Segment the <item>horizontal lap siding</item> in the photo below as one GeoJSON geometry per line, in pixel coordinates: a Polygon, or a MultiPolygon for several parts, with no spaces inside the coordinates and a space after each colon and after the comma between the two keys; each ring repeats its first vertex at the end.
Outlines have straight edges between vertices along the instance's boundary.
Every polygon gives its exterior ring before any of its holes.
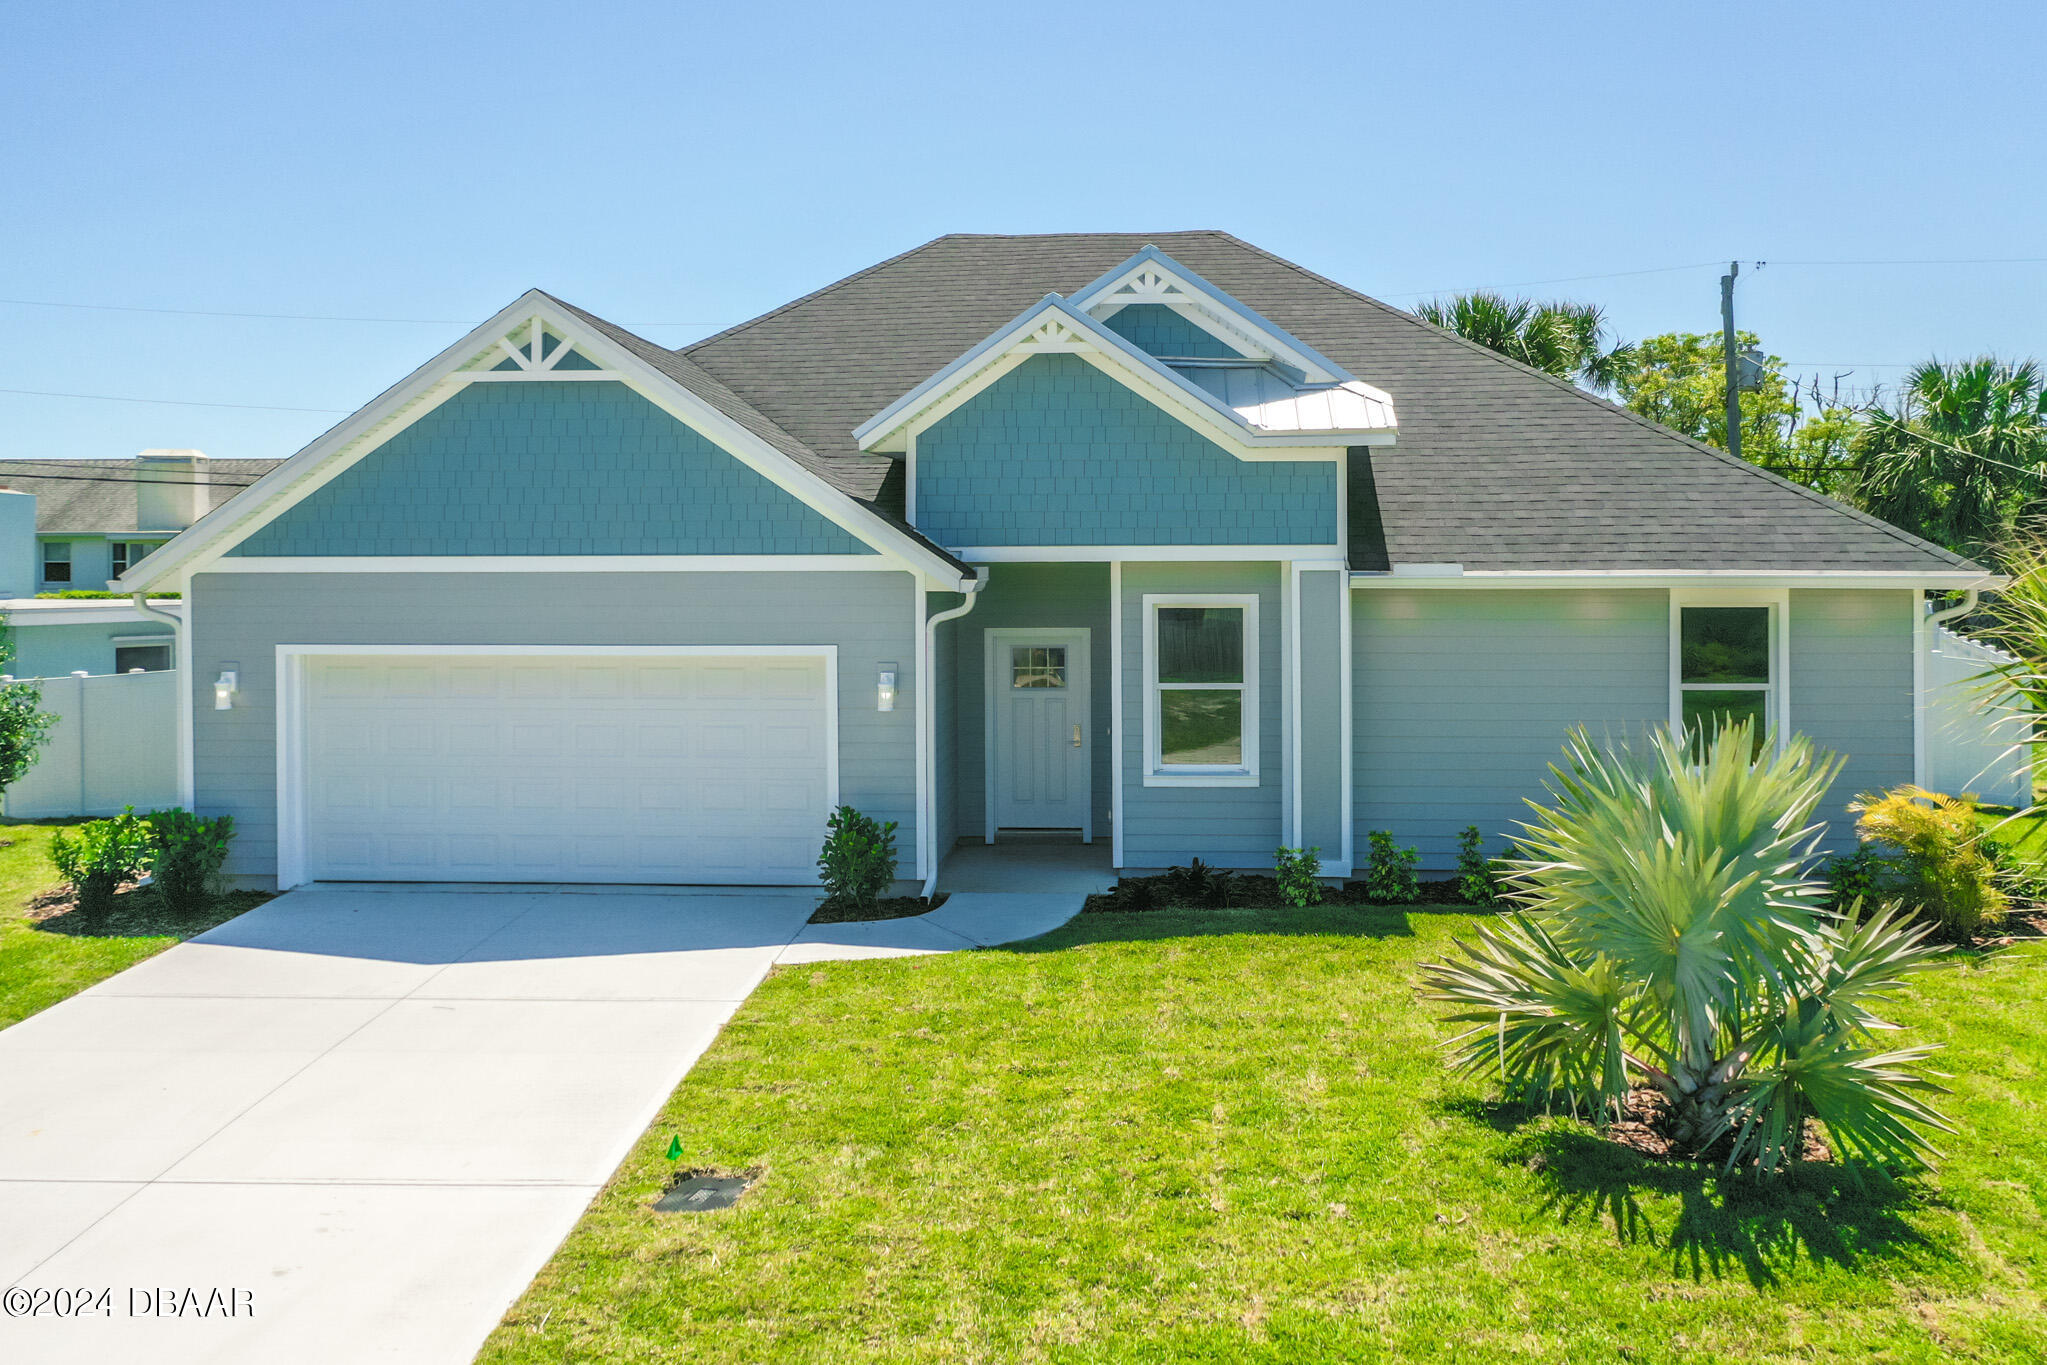
{"type": "Polygon", "coordinates": [[[1527,813],[1524,798],[1538,796],[1571,726],[1617,736],[1668,723],[1668,594],[1662,590],[1514,591],[1373,589],[1353,592],[1353,734],[1356,858],[1363,866],[1369,830],[1389,829],[1399,843],[1420,848],[1424,869],[1454,867],[1458,831],[1477,823],[1495,849],[1527,813]]]}
{"type": "Polygon", "coordinates": [[[840,799],[880,819],[898,821],[899,874],[912,875],[915,844],[915,588],[905,572],[735,574],[200,574],[192,583],[195,780],[198,809],[235,816],[237,833],[228,873],[253,880],[274,878],[276,863],[276,647],[281,644],[554,645],[837,645],[839,669],[840,799]],[[240,693],[232,710],[213,710],[212,682],[225,667],[239,670],[240,693]],[[876,674],[884,664],[899,670],[900,696],[892,712],[875,710],[876,674]]]}
{"type": "Polygon", "coordinates": [[[1091,800],[1097,838],[1109,831],[1112,747],[1109,734],[1110,677],[1109,614],[1109,570],[1106,564],[998,564],[984,567],[988,580],[974,611],[955,624],[957,650],[952,693],[955,701],[957,760],[956,795],[959,837],[986,838],[986,632],[993,629],[1040,628],[1086,630],[1090,644],[1091,800]]]}
{"type": "Polygon", "coordinates": [[[1274,563],[1126,563],[1122,566],[1124,866],[1136,869],[1182,865],[1196,857],[1215,865],[1269,870],[1279,840],[1282,784],[1281,713],[1281,568],[1274,563]],[[1255,594],[1259,597],[1259,689],[1260,781],[1257,787],[1194,788],[1145,786],[1144,709],[1150,704],[1144,688],[1145,594],[1255,594]]]}
{"type": "Polygon", "coordinates": [[[1842,847],[1854,841],[1846,804],[1859,793],[1911,782],[1913,775],[1913,593],[1905,591],[1799,590],[1790,593],[1789,699],[1792,728],[1848,758],[1842,774],[1823,801],[1819,814],[1830,822],[1829,846],[1842,847]]]}

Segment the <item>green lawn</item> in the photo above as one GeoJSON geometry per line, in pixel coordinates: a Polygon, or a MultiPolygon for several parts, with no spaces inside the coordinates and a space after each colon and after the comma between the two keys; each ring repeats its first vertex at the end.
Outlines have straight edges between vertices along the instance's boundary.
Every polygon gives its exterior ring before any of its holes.
{"type": "Polygon", "coordinates": [[[1003,951],[778,969],[739,1013],[479,1357],[485,1361],[1572,1361],[2044,1360],[2047,1347],[2047,950],[2037,944],[1946,964],[1900,1012],[1926,1038],[1946,1042],[1959,1127],[1937,1176],[1858,1191],[1832,1169],[1810,1168],[1769,1193],[1633,1158],[1564,1119],[1528,1118],[1490,1103],[1486,1086],[1445,1076],[1436,1049],[1447,1028],[1415,995],[1415,968],[1472,923],[1461,913],[1346,909],[1086,915],[1049,938],[1003,951]],[[670,1173],[669,1137],[681,1136],[684,1165],[765,1172],[734,1211],[660,1216],[648,1208],[670,1173]]]}
{"type": "Polygon", "coordinates": [[[168,916],[151,889],[124,893],[111,913],[97,920],[85,920],[72,911],[38,924],[29,916],[33,899],[61,884],[47,854],[50,836],[73,821],[23,822],[0,820],[0,1028],[9,1025],[269,898],[253,893],[222,897],[205,913],[184,920],[168,916]]]}

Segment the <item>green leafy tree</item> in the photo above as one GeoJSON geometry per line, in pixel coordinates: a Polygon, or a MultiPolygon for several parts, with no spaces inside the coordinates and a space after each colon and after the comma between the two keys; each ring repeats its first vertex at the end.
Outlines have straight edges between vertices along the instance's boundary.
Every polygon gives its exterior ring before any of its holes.
{"type": "MultiPolygon", "coordinates": [[[[0,791],[10,788],[38,761],[41,746],[58,717],[42,709],[40,688],[32,682],[0,683],[0,791]]],[[[0,673],[10,673],[15,655],[12,632],[4,616],[0,614],[0,673]]]]}
{"type": "Polygon", "coordinates": [[[2023,513],[2041,510],[2047,483],[2047,390],[2035,362],[2008,362],[1986,356],[1959,362],[1930,361],[1915,368],[1904,381],[1894,404],[1873,406],[1853,443],[1856,500],[1870,513],[1960,553],[1992,556],[2023,513]]]}
{"type": "Polygon", "coordinates": [[[1876,1014],[1938,950],[1896,909],[1861,920],[1827,912],[1823,885],[1809,878],[1820,830],[1811,817],[1843,763],[1800,738],[1758,749],[1744,722],[1722,728],[1703,749],[1666,730],[1648,744],[1605,752],[1574,731],[1564,764],[1552,766],[1551,806],[1538,806],[1520,841],[1528,857],[1510,862],[1510,892],[1525,909],[1485,926],[1459,959],[1426,967],[1425,988],[1473,1028],[1450,1043],[1455,1065],[1469,1072],[1502,1072],[1517,1093],[1615,1113],[1636,1086],[1659,1091],[1667,1107],[1666,1135],[1690,1154],[1724,1153],[1728,1167],[1751,1159],[1766,1174],[1798,1161],[1807,1119],[1818,1119],[1842,1154],[1894,1165],[1916,1165],[1929,1151],[1927,1131],[1948,1127],[1927,1101],[1939,1089],[1924,1067],[1932,1048],[1878,1042],[1891,1026],[1876,1014]]]}
{"type": "MultiPolygon", "coordinates": [[[[1726,449],[1728,445],[1725,402],[1726,384],[1723,343],[1719,334],[1667,333],[1634,344],[1613,386],[1619,398],[1632,411],[1702,442],[1726,449]]],[[[1743,458],[1766,468],[1793,467],[1791,433],[1800,413],[1796,393],[1785,377],[1779,357],[1763,355],[1753,383],[1740,393],[1743,458]]],[[[1737,332],[1737,341],[1743,350],[1760,350],[1754,333],[1737,332]]]]}
{"type": "Polygon", "coordinates": [[[1629,346],[1610,337],[1602,310],[1593,305],[1559,301],[1541,302],[1480,291],[1425,302],[1415,310],[1422,319],[1558,378],[1577,381],[1602,392],[1610,388],[1628,363],[1629,346]]]}

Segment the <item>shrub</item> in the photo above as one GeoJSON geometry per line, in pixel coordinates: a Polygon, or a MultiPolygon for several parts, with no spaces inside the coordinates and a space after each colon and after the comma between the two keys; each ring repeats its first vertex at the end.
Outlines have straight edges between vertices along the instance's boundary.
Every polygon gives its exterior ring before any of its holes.
{"type": "Polygon", "coordinates": [[[1275,877],[1281,897],[1289,906],[1304,907],[1321,903],[1324,889],[1319,879],[1321,864],[1318,847],[1294,848],[1282,846],[1275,853],[1275,877]]]}
{"type": "Polygon", "coordinates": [[[1369,833],[1370,850],[1364,882],[1368,901],[1380,904],[1411,904],[1419,901],[1420,891],[1416,870],[1420,855],[1414,847],[1402,848],[1396,845],[1390,832],[1381,830],[1369,833]]]}
{"type": "Polygon", "coordinates": [[[879,823],[852,807],[841,805],[829,817],[827,834],[818,862],[821,881],[826,890],[828,903],[865,909],[871,908],[895,880],[897,821],[879,823]]]}
{"type": "Polygon", "coordinates": [[[110,908],[121,884],[137,879],[149,862],[149,844],[145,823],[129,809],[117,816],[80,825],[74,832],[58,830],[50,842],[50,856],[57,870],[73,890],[78,911],[94,915],[110,908]]]}
{"type": "Polygon", "coordinates": [[[1974,802],[1904,785],[1885,793],[1860,796],[1848,809],[1858,813],[1857,831],[1871,852],[1870,866],[1878,897],[1899,901],[1950,937],[1967,938],[2002,922],[2008,905],[1995,869],[1984,850],[1974,802]]]}
{"type": "Polygon", "coordinates": [[[1498,888],[1492,861],[1484,852],[1484,837],[1478,825],[1467,825],[1460,833],[1457,869],[1459,894],[1464,903],[1477,906],[1491,906],[1498,902],[1498,888]]]}
{"type": "Polygon", "coordinates": [[[1182,904],[1219,908],[1228,907],[1232,886],[1237,875],[1234,870],[1212,867],[1196,857],[1186,866],[1172,867],[1164,876],[1167,892],[1170,898],[1182,904]]]}
{"type": "Polygon", "coordinates": [[[1837,915],[1859,914],[1861,905],[1874,905],[1881,900],[1878,883],[1878,857],[1873,849],[1863,845],[1851,854],[1834,857],[1824,864],[1821,875],[1828,889],[1828,908],[1837,915]]]}
{"type": "Polygon", "coordinates": [[[204,817],[176,808],[152,812],[143,819],[150,848],[153,880],[168,910],[175,914],[195,913],[206,905],[214,880],[225,860],[234,825],[232,816],[204,817]]]}
{"type": "Polygon", "coordinates": [[[1459,1070],[1500,1072],[1523,1097],[1591,1105],[1599,1115],[1618,1114],[1634,1085],[1653,1087],[1666,1101],[1665,1135],[1688,1155],[1724,1152],[1727,1168],[1748,1160],[1766,1174],[1798,1161],[1808,1117],[1824,1122],[1835,1152],[1887,1164],[1916,1165],[1930,1150],[1926,1130],[1949,1128],[1925,1098],[1940,1091],[1923,1067],[1933,1048],[1880,1042],[1891,1027],[1874,1014],[1941,950],[1924,943],[1930,930],[1889,909],[1861,923],[1824,911],[1821,884],[1808,878],[1820,831],[1811,816],[1842,765],[1801,737],[1757,755],[1748,723],[1725,726],[1701,744],[1664,731],[1647,747],[1601,752],[1576,730],[1549,788],[1553,806],[1538,807],[1521,840],[1527,858],[1510,862],[1509,889],[1528,909],[1481,926],[1460,960],[1424,967],[1428,995],[1458,1007],[1453,1017],[1474,1026],[1448,1044],[1459,1070]]]}

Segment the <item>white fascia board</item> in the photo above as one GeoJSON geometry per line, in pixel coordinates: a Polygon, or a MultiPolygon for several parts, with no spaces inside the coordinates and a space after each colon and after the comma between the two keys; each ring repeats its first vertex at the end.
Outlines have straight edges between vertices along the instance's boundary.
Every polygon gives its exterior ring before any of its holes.
{"type": "Polygon", "coordinates": [[[1353,374],[1153,246],[1149,246],[1070,296],[1070,303],[1083,311],[1113,303],[1119,308],[1128,304],[1161,301],[1150,297],[1115,301],[1112,293],[1147,266],[1172,279],[1181,289],[1196,297],[1188,301],[1206,304],[1235,321],[1280,359],[1301,370],[1312,382],[1333,383],[1356,379],[1353,374]]]}
{"type": "Polygon", "coordinates": [[[1395,432],[1385,429],[1266,432],[1252,426],[1240,413],[1056,295],[1050,295],[854,430],[861,449],[877,453],[901,453],[910,434],[928,429],[1030,356],[1055,352],[1029,344],[1033,335],[1053,321],[1077,335],[1077,344],[1061,347],[1057,353],[1075,354],[1176,415],[1237,458],[1246,461],[1341,461],[1349,446],[1392,444],[1395,432]]]}
{"type": "Polygon", "coordinates": [[[976,564],[1084,562],[1246,562],[1295,561],[1306,567],[1343,567],[1347,561],[1341,545],[1236,545],[1182,544],[1170,545],[977,546],[960,548],[953,551],[962,559],[976,564]]]}
{"type": "Polygon", "coordinates": [[[957,567],[800,465],[616,342],[561,312],[546,295],[533,289],[207,516],[116,581],[117,590],[140,591],[181,573],[208,566],[255,531],[306,498],[360,458],[458,392],[477,375],[463,368],[521,324],[539,319],[610,375],[825,517],[889,557],[934,578],[958,580],[957,567]]]}
{"type": "MultiPolygon", "coordinates": [[[[64,601],[21,599],[0,600],[0,615],[11,628],[31,627],[147,623],[154,619],[128,602],[102,601],[64,601]]],[[[176,614],[181,613],[183,602],[165,599],[151,602],[158,610],[176,614]]]]}
{"type": "Polygon", "coordinates": [[[1842,570],[1600,570],[1558,571],[1473,571],[1437,576],[1353,570],[1349,580],[1352,589],[1410,589],[1645,588],[1699,587],[1885,589],[1996,587],[2009,581],[2000,576],[1956,570],[1932,570],[1920,572],[1842,570]]]}
{"type": "Polygon", "coordinates": [[[903,565],[880,553],[870,555],[810,556],[569,555],[549,556],[398,556],[226,557],[207,565],[206,573],[404,573],[408,574],[520,572],[535,573],[584,572],[905,572],[903,565]]]}

